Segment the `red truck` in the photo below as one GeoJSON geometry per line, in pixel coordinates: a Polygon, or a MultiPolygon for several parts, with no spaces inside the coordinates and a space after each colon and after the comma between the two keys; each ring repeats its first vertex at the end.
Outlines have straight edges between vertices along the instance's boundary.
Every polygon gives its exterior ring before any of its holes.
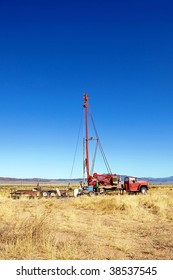
{"type": "Polygon", "coordinates": [[[148,181],[139,179],[133,176],[125,176],[124,179],[124,183],[121,184],[121,176],[114,175],[114,176],[110,174],[99,174],[95,173],[90,179],[88,186],[84,187],[77,192],[75,196],[83,194],[87,194],[91,196],[93,194],[106,194],[107,191],[119,191],[122,195],[124,191],[129,194],[138,194],[136,193],[146,194],[149,188],[149,186],[148,181]]]}
{"type": "Polygon", "coordinates": [[[129,193],[139,193],[146,194],[149,188],[148,182],[146,180],[142,180],[135,178],[137,177],[130,176],[126,176],[124,179],[124,184],[122,186],[123,190],[124,190],[129,193]]]}

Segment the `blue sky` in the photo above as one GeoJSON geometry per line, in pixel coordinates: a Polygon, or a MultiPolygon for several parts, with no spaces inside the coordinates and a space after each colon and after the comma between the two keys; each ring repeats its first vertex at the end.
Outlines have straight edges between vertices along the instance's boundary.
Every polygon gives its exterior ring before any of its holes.
{"type": "MultiPolygon", "coordinates": [[[[0,176],[5,177],[31,178],[35,177],[50,178],[69,178],[71,174],[74,156],[82,112],[83,94],[88,91],[90,99],[90,105],[99,135],[112,172],[137,176],[163,177],[173,175],[173,132],[172,128],[173,118],[173,7],[172,1],[129,1],[121,0],[65,1],[43,0],[17,1],[0,0],[0,129],[1,133],[0,142],[0,176]]],[[[83,134],[81,130],[72,177],[82,177],[82,142],[83,134]]],[[[98,154],[95,170],[99,173],[106,172],[104,165],[98,154]]]]}

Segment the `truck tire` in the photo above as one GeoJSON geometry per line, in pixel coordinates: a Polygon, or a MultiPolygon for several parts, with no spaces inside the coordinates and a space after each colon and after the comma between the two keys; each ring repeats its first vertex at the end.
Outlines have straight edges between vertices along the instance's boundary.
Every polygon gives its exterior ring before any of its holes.
{"type": "Polygon", "coordinates": [[[142,186],[140,190],[141,193],[143,194],[147,194],[147,188],[144,186],[142,186]]]}
{"type": "Polygon", "coordinates": [[[42,196],[44,197],[48,197],[48,193],[45,191],[43,191],[42,196]]]}

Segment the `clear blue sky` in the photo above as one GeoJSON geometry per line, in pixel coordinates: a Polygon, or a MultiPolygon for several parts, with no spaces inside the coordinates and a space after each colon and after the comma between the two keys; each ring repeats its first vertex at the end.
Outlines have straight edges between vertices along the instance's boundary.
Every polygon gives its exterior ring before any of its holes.
{"type": "MultiPolygon", "coordinates": [[[[90,99],[90,105],[102,145],[113,173],[138,176],[164,177],[173,175],[173,24],[173,4],[171,0],[146,1],[110,0],[105,1],[95,0],[89,1],[21,0],[12,1],[6,0],[0,0],[0,132],[0,176],[16,177],[66,178],[70,178],[82,111],[83,96],[84,92],[88,92],[90,99]]],[[[79,143],[72,177],[82,177],[82,144],[79,143]]],[[[95,169],[98,173],[106,172],[103,162],[99,159],[95,169]]],[[[80,142],[83,136],[81,132],[80,142]]]]}

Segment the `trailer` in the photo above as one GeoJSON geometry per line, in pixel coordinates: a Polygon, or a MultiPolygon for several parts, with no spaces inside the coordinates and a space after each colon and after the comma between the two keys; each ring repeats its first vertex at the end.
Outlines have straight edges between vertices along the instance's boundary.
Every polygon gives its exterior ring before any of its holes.
{"type": "Polygon", "coordinates": [[[22,197],[26,197],[30,199],[36,198],[56,198],[67,197],[69,196],[68,191],[69,190],[63,189],[63,190],[58,188],[54,189],[47,189],[37,188],[37,187],[30,190],[25,189],[21,189],[15,190],[16,189],[11,190],[10,195],[10,197],[14,199],[18,199],[22,197]]]}

